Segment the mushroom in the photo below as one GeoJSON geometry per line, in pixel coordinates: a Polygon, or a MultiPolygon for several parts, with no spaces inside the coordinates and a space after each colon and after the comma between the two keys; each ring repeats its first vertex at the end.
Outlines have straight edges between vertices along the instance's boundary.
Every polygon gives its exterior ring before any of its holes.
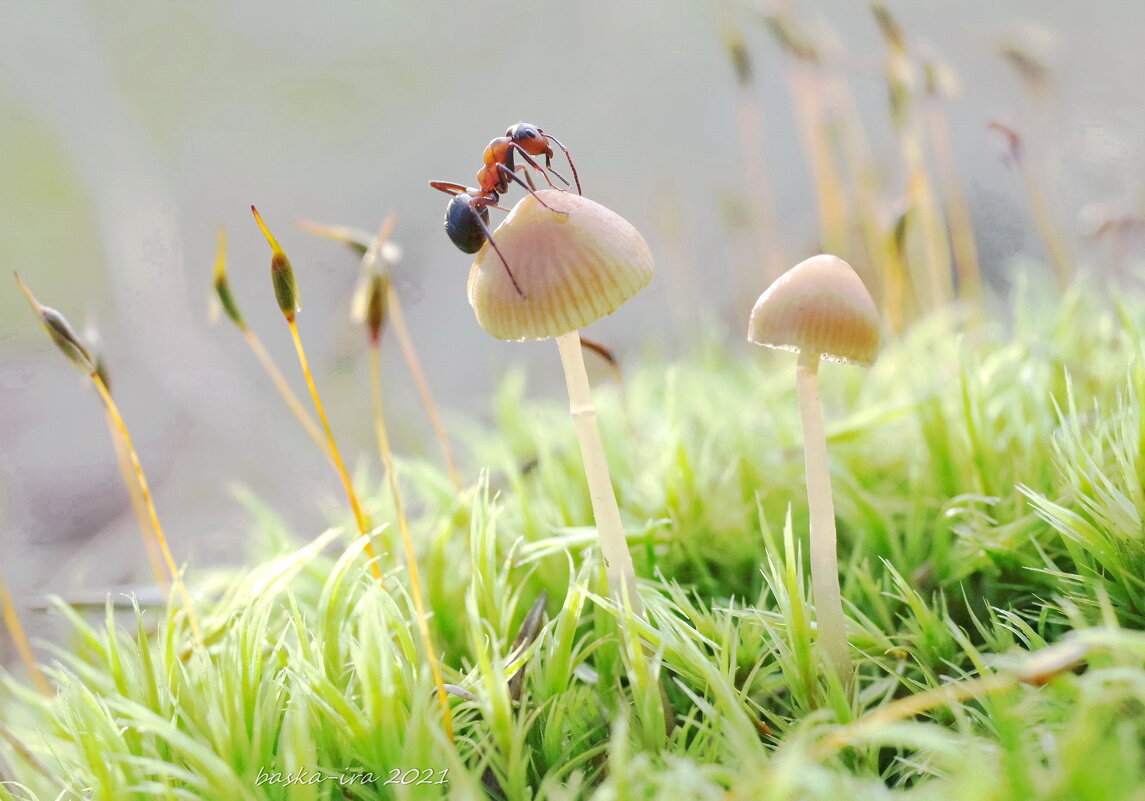
{"type": "Polygon", "coordinates": [[[486,243],[477,254],[468,279],[468,297],[480,326],[498,339],[515,340],[555,338],[560,353],[602,551],[610,594],[642,618],[643,608],[635,587],[635,573],[608,470],[581,350],[579,329],[616,310],[650,281],[654,264],[647,243],[631,224],[604,206],[581,196],[558,190],[543,190],[522,199],[493,233],[500,255],[486,243]],[[506,265],[510,267],[525,296],[517,292],[506,265]]]}
{"type": "Polygon", "coordinates": [[[797,383],[804,437],[805,465],[810,523],[811,574],[820,651],[842,680],[849,681],[852,671],[847,649],[837,564],[835,520],[823,420],[817,381],[820,358],[868,366],[876,359],[880,340],[879,319],[875,304],[858,275],[848,263],[833,255],[817,255],[800,263],[778,278],[759,298],[752,309],[748,330],[748,340],[756,344],[798,352],[797,383]]]}

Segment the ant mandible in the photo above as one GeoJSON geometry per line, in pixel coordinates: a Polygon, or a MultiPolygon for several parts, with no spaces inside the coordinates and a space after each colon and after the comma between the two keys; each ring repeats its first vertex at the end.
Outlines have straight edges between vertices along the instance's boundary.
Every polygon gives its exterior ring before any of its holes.
{"type": "Polygon", "coordinates": [[[550,172],[571,189],[571,183],[550,166],[554,152],[548,142],[553,142],[566,154],[579,194],[581,190],[577,171],[567,149],[560,141],[528,123],[518,123],[508,129],[505,136],[492,140],[484,151],[484,165],[477,175],[478,189],[451,182],[430,181],[430,186],[453,196],[446,210],[445,223],[447,234],[455,245],[465,253],[476,253],[487,240],[502,262],[517,293],[521,298],[526,297],[505,258],[494,241],[488,226],[490,207],[504,210],[498,203],[500,195],[508,190],[510,180],[515,181],[537,198],[541,205],[555,213],[566,214],[549,206],[536,195],[531,178],[526,170],[526,183],[517,174],[518,167],[514,163],[514,154],[519,152],[525,162],[543,175],[551,188],[553,184],[546,171],[550,172]],[[533,156],[545,156],[545,168],[541,168],[533,156]]]}

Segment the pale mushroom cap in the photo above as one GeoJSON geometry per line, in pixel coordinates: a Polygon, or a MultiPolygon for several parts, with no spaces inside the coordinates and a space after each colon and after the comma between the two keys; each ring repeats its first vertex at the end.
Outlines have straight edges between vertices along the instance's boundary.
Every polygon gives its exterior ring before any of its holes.
{"type": "Polygon", "coordinates": [[[879,316],[873,300],[859,277],[849,264],[835,256],[823,254],[807,259],[780,276],[758,299],[752,311],[748,329],[748,339],[755,344],[809,353],[819,353],[823,358],[869,366],[876,360],[880,339],[879,316]]]}
{"type": "Polygon", "coordinates": [[[543,339],[577,330],[616,310],[650,281],[654,267],[648,243],[630,223],[607,208],[577,194],[555,190],[543,190],[536,193],[551,208],[569,213],[562,215],[542,206],[532,194],[525,195],[493,233],[495,240],[526,297],[519,296],[497,252],[485,242],[475,258],[468,280],[468,297],[480,325],[493,336],[506,340],[543,339]]]}

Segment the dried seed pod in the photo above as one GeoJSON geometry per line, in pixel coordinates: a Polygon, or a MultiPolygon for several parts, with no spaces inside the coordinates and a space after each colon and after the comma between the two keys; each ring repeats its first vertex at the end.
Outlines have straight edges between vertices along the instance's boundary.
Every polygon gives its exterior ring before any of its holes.
{"type": "Polygon", "coordinates": [[[759,297],[752,311],[747,338],[755,344],[807,353],[819,353],[823,358],[869,366],[876,360],[880,341],[879,318],[873,299],[851,266],[838,257],[822,254],[801,262],[778,279],[759,297]]]}
{"type": "Polygon", "coordinates": [[[616,310],[650,281],[653,268],[652,253],[638,231],[626,220],[605,207],[582,196],[556,190],[542,190],[521,200],[493,234],[500,250],[524,292],[523,298],[518,294],[500,257],[486,244],[479,251],[469,274],[468,297],[480,325],[493,336],[507,340],[544,339],[577,330],[616,310]],[[538,195],[549,207],[541,205],[538,195]]]}
{"type": "Polygon", "coordinates": [[[21,290],[36,313],[52,341],[63,354],[75,365],[87,374],[93,374],[96,370],[95,363],[79,337],[63,315],[58,311],[39,303],[19,275],[15,273],[15,278],[21,290]]]}

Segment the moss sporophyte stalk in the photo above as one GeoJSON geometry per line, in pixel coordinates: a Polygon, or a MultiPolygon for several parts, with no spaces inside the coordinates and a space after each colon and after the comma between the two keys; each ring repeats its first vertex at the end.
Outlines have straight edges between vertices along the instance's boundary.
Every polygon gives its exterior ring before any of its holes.
{"type": "MultiPolygon", "coordinates": [[[[147,513],[148,527],[142,531],[144,537],[153,536],[164,561],[168,576],[181,600],[187,623],[193,632],[195,641],[202,644],[203,636],[190,594],[175,561],[157,513],[150,488],[126,424],[95,362],[79,337],[63,315],[56,310],[41,304],[17,273],[15,278],[22,292],[54,344],[90,381],[100,397],[112,426],[112,437],[118,436],[117,448],[122,447],[132,467],[130,475],[135,485],[132,491],[137,491],[147,513]]],[[[18,623],[13,614],[12,620],[18,623]]]]}

